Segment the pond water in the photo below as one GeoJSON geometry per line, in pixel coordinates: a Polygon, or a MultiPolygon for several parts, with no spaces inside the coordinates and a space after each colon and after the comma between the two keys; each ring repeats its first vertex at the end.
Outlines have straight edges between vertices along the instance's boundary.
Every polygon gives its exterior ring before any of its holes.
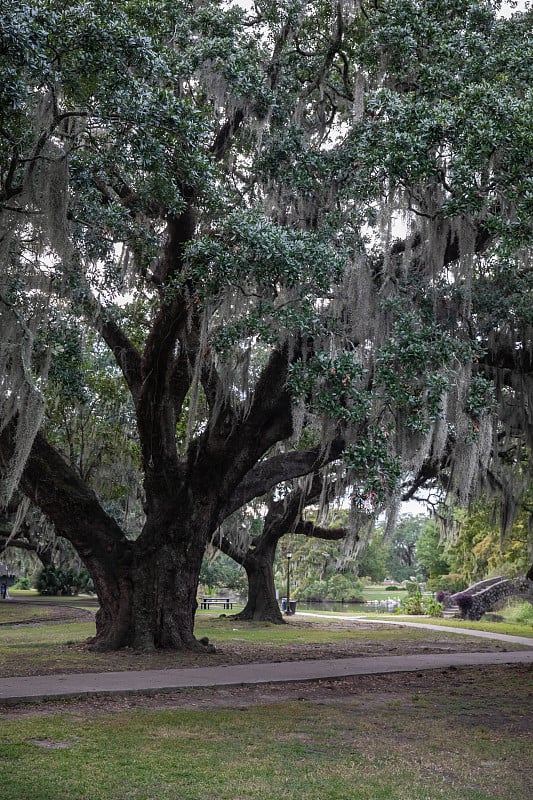
{"type": "Polygon", "coordinates": [[[351,615],[355,615],[365,612],[376,612],[389,613],[395,610],[399,605],[399,600],[390,598],[387,600],[360,602],[360,603],[327,601],[316,602],[298,601],[297,606],[297,610],[301,611],[332,612],[339,612],[351,615]]]}

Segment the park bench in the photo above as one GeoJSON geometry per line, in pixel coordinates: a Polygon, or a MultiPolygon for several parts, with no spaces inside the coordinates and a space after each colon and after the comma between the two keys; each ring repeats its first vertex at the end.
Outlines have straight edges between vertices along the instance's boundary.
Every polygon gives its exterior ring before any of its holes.
{"type": "Polygon", "coordinates": [[[233,608],[233,601],[229,598],[225,598],[203,597],[200,604],[200,608],[204,610],[210,610],[211,605],[216,606],[222,606],[223,609],[229,610],[233,608]]]}

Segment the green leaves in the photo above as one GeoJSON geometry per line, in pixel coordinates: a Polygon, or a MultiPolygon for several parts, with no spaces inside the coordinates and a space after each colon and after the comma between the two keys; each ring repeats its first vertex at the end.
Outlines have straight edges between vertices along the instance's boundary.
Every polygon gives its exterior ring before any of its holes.
{"type": "Polygon", "coordinates": [[[296,398],[305,397],[309,407],[316,413],[338,422],[355,423],[365,418],[369,410],[371,400],[363,379],[365,372],[360,364],[358,354],[351,352],[342,352],[331,358],[327,353],[318,353],[307,361],[299,361],[292,365],[289,372],[288,387],[296,398]]]}
{"type": "MultiPolygon", "coordinates": [[[[13,201],[26,227],[8,217],[15,231],[5,286],[17,286],[18,309],[30,308],[35,296],[30,278],[55,273],[51,293],[68,297],[73,315],[84,312],[89,289],[98,295],[123,331],[131,332],[139,351],[150,337],[152,321],[175,312],[165,374],[175,374],[171,360],[186,353],[187,368],[178,370],[186,383],[208,351],[233,402],[253,394],[253,379],[238,387],[238,370],[257,378],[270,348],[289,343],[292,361],[287,388],[311,415],[329,420],[349,438],[368,425],[371,453],[354,449],[353,465],[379,466],[394,450],[389,437],[383,450],[380,429],[415,440],[429,434],[461,369],[479,359],[465,409],[475,420],[492,407],[482,356],[494,333],[511,324],[515,341],[529,341],[531,279],[523,257],[533,238],[531,46],[527,13],[505,21],[495,16],[492,3],[475,0],[393,0],[346,9],[327,2],[261,2],[253,10],[216,1],[169,0],[17,3],[7,0],[0,42],[0,204],[12,202],[53,152],[64,163],[69,189],[62,197],[68,242],[50,240],[43,194],[13,201]],[[142,311],[132,326],[127,305],[135,291],[142,311]],[[202,336],[194,326],[203,317],[202,336]]],[[[52,378],[75,395],[74,352],[64,339],[54,344],[52,378]]]]}
{"type": "Polygon", "coordinates": [[[495,406],[495,388],[493,383],[482,375],[478,374],[473,376],[471,380],[467,397],[465,401],[464,409],[474,420],[478,420],[484,415],[492,411],[495,406]]]}
{"type": "Polygon", "coordinates": [[[327,292],[332,284],[341,277],[342,262],[331,246],[312,233],[273,224],[258,213],[238,211],[230,214],[222,220],[218,230],[209,236],[197,239],[189,244],[186,251],[188,267],[186,277],[192,279],[199,293],[204,297],[215,296],[226,287],[241,287],[243,291],[256,289],[270,291],[279,294],[284,289],[292,290],[298,287],[298,295],[305,295],[307,291],[327,292]]]}
{"type": "Polygon", "coordinates": [[[355,508],[366,513],[373,513],[380,510],[395,493],[398,489],[402,473],[400,458],[395,455],[393,446],[391,446],[392,430],[380,425],[372,425],[367,428],[357,442],[348,446],[345,452],[344,457],[353,477],[353,491],[350,499],[355,508]]]}
{"type": "Polygon", "coordinates": [[[410,430],[424,432],[428,431],[432,423],[441,414],[443,397],[450,383],[450,372],[456,358],[458,363],[468,356],[470,348],[463,340],[454,337],[434,323],[423,321],[415,312],[405,312],[397,309],[397,317],[393,323],[391,333],[377,355],[376,366],[376,381],[386,403],[392,403],[401,415],[403,424],[410,430]]]}

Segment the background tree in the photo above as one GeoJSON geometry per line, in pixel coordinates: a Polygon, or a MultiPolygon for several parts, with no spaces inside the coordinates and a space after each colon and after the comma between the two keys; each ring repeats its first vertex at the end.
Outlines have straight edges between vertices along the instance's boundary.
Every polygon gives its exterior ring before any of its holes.
{"type": "MultiPolygon", "coordinates": [[[[319,601],[326,600],[347,601],[361,601],[363,597],[363,584],[356,574],[357,562],[347,560],[343,552],[342,540],[316,538],[302,539],[302,537],[291,537],[290,546],[293,552],[291,563],[291,593],[300,600],[319,601]]],[[[277,574],[280,589],[285,593],[286,579],[286,562],[281,549],[277,574]]],[[[333,531],[341,532],[339,528],[333,527],[333,531]]]]}
{"type": "Polygon", "coordinates": [[[207,552],[202,565],[199,578],[201,585],[212,591],[218,592],[222,589],[229,590],[241,594],[246,591],[246,579],[243,570],[238,566],[234,560],[229,558],[219,551],[214,549],[210,552],[207,552]]]}
{"type": "Polygon", "coordinates": [[[389,545],[383,541],[383,532],[378,529],[371,535],[358,559],[357,568],[358,575],[362,578],[369,578],[372,582],[379,583],[383,582],[388,576],[389,545]]]}
{"type": "MultiPolygon", "coordinates": [[[[327,541],[338,541],[348,537],[348,528],[345,523],[342,527],[335,518],[329,525],[325,522],[318,524],[316,519],[310,519],[305,509],[316,504],[322,499],[324,504],[334,499],[336,484],[334,480],[327,482],[325,476],[317,473],[296,485],[279,487],[267,497],[261,499],[258,510],[263,509],[263,519],[248,517],[248,524],[244,523],[242,514],[237,514],[228,520],[215,537],[214,542],[222,551],[244,567],[248,583],[248,593],[246,605],[236,618],[251,620],[263,620],[280,624],[284,622],[278,602],[276,587],[276,557],[278,566],[286,558],[287,546],[281,555],[278,546],[283,537],[290,533],[293,541],[305,537],[320,541],[325,548],[327,541]]],[[[299,565],[303,560],[302,546],[295,546],[293,569],[295,582],[299,585],[299,565]]]]}
{"type": "Polygon", "coordinates": [[[198,647],[193,632],[198,577],[206,545],[226,517],[277,485],[318,470],[344,456],[358,514],[377,512],[398,490],[399,480],[416,481],[422,469],[438,465],[452,490],[467,499],[491,453],[495,423],[530,432],[531,420],[521,411],[531,399],[531,327],[529,297],[531,89],[527,35],[531,14],[497,21],[492,3],[436,0],[349,4],[338,2],[257,2],[250,11],[216,2],[38,2],[29,7],[5,0],[2,34],[0,185],[1,342],[0,451],[6,501],[16,483],[74,546],[93,577],[100,604],[96,646],[198,647]],[[112,356],[131,399],[143,489],[143,526],[134,539],[40,426],[44,411],[42,385],[65,346],[51,335],[67,321],[94,332],[112,356]]]}
{"type": "Polygon", "coordinates": [[[498,500],[485,500],[477,502],[470,511],[459,515],[454,537],[447,547],[447,558],[453,571],[460,575],[465,586],[488,577],[500,575],[511,578],[525,575],[531,563],[531,535],[529,526],[530,510],[527,504],[518,512],[510,529],[502,536],[499,520],[498,500]]]}
{"type": "Polygon", "coordinates": [[[417,544],[425,523],[425,519],[421,517],[407,516],[399,521],[393,532],[389,546],[388,573],[392,580],[400,582],[415,577],[418,565],[416,553],[417,549],[417,544]]]}
{"type": "Polygon", "coordinates": [[[450,565],[448,560],[446,544],[440,527],[436,521],[430,518],[426,518],[416,544],[416,556],[418,568],[417,573],[424,581],[439,576],[444,575],[450,572],[450,565]]]}

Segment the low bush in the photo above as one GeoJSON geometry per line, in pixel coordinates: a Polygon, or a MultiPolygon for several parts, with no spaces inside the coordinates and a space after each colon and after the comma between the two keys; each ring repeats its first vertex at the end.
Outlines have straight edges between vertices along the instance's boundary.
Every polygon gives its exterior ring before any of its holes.
{"type": "Polygon", "coordinates": [[[32,583],[30,579],[25,577],[21,577],[13,585],[13,589],[24,590],[28,590],[32,588],[32,583]]]}
{"type": "Polygon", "coordinates": [[[300,600],[314,602],[323,601],[327,595],[327,585],[326,581],[315,580],[305,584],[297,589],[294,593],[294,596],[300,600]]]}
{"type": "Polygon", "coordinates": [[[58,567],[52,566],[45,566],[37,574],[34,583],[36,589],[43,595],[49,595],[53,596],[62,595],[75,595],[81,592],[92,592],[94,589],[89,573],[84,570],[78,572],[71,568],[64,570],[58,567]]]}
{"type": "Polygon", "coordinates": [[[443,607],[442,603],[437,601],[433,596],[424,596],[418,587],[415,592],[402,599],[398,613],[412,615],[427,615],[437,617],[442,616],[443,607]]]}
{"type": "Polygon", "coordinates": [[[351,575],[336,574],[326,580],[312,580],[304,583],[294,591],[294,597],[300,600],[312,602],[323,601],[327,601],[364,602],[364,588],[361,580],[351,575]]]}
{"type": "Polygon", "coordinates": [[[466,614],[472,608],[473,604],[473,598],[471,594],[467,592],[461,592],[455,596],[455,600],[457,605],[463,614],[466,614]]]}

